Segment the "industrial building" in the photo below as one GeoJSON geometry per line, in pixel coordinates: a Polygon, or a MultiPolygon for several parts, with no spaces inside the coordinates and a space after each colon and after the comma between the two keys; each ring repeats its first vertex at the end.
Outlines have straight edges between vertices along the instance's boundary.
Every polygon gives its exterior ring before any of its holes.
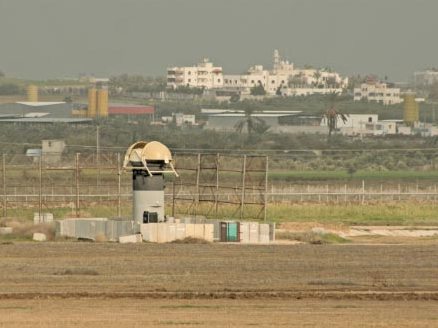
{"type": "MultiPolygon", "coordinates": [[[[262,121],[269,127],[268,131],[274,133],[322,133],[324,134],[328,132],[327,127],[321,125],[321,117],[308,115],[303,115],[301,111],[260,111],[251,113],[251,117],[260,122],[262,121]]],[[[204,127],[206,129],[221,131],[235,132],[237,124],[246,118],[245,110],[213,109],[201,109],[201,115],[206,116],[207,122],[204,127]]]]}
{"type": "Polygon", "coordinates": [[[87,123],[91,122],[91,119],[76,117],[72,117],[73,109],[73,105],[65,102],[18,102],[14,103],[0,104],[0,123],[79,123],[87,123]]]}
{"type": "Polygon", "coordinates": [[[73,117],[74,105],[70,103],[62,102],[46,102],[38,101],[38,88],[34,85],[29,85],[27,88],[27,101],[11,103],[0,104],[0,123],[23,123],[27,124],[32,123],[87,123],[91,122],[91,119],[80,117],[73,117]]]}
{"type": "Polygon", "coordinates": [[[114,116],[118,115],[123,116],[147,116],[153,119],[155,112],[155,107],[153,106],[144,105],[128,104],[109,104],[108,111],[108,115],[110,116],[114,116]]]}

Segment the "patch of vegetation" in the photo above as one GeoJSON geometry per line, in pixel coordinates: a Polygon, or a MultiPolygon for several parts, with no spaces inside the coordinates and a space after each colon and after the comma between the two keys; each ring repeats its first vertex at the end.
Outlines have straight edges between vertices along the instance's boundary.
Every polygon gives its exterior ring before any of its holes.
{"type": "Polygon", "coordinates": [[[302,242],[312,244],[330,244],[345,243],[350,242],[349,240],[332,233],[318,233],[310,231],[305,232],[280,232],[276,234],[276,239],[281,240],[289,240],[302,242]]]}
{"type": "Polygon", "coordinates": [[[437,206],[429,203],[422,204],[414,201],[404,201],[406,202],[380,203],[363,205],[359,204],[308,204],[304,203],[296,204],[278,204],[268,207],[268,219],[275,222],[307,222],[330,223],[339,223],[347,225],[438,225],[438,219],[436,214],[437,210],[437,206]]]}
{"type": "Polygon", "coordinates": [[[81,267],[77,268],[66,269],[62,271],[55,273],[55,275],[83,275],[96,276],[100,274],[95,270],[87,268],[79,268],[81,267]]]}
{"type": "Polygon", "coordinates": [[[187,237],[183,239],[179,239],[171,242],[171,243],[176,244],[209,244],[211,243],[203,239],[190,237],[187,237]]]}

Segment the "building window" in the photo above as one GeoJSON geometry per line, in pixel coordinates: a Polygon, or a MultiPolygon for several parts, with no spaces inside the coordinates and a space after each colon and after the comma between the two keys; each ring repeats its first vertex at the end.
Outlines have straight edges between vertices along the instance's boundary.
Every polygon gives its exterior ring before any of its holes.
{"type": "Polygon", "coordinates": [[[188,71],[188,75],[191,75],[191,71],[188,71]]]}
{"type": "Polygon", "coordinates": [[[216,81],[219,83],[222,81],[219,79],[216,81]]]}
{"type": "Polygon", "coordinates": [[[372,121],[372,117],[369,117],[368,120],[369,123],[372,123],[373,119],[372,121]]]}
{"type": "Polygon", "coordinates": [[[271,83],[274,84],[275,82],[275,80],[272,80],[271,83]]]}
{"type": "Polygon", "coordinates": [[[191,79],[188,79],[189,84],[191,81],[191,79]]]}

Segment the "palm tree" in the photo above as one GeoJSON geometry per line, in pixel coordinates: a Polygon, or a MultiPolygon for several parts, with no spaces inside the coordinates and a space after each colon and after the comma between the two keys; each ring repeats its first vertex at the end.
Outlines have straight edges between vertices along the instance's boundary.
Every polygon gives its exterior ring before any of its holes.
{"type": "Polygon", "coordinates": [[[323,115],[323,119],[325,119],[327,123],[327,125],[329,129],[329,137],[331,136],[332,132],[336,131],[337,127],[338,120],[341,119],[345,124],[348,119],[348,114],[344,114],[336,110],[336,106],[335,105],[338,99],[338,93],[334,92],[328,95],[329,103],[330,101],[329,109],[327,109],[323,115]]]}
{"type": "Polygon", "coordinates": [[[245,109],[245,114],[244,118],[236,123],[234,127],[237,133],[242,133],[245,131],[245,127],[249,135],[258,134],[262,134],[266,132],[269,128],[265,121],[260,118],[253,115],[254,113],[254,109],[251,108],[245,109]]]}

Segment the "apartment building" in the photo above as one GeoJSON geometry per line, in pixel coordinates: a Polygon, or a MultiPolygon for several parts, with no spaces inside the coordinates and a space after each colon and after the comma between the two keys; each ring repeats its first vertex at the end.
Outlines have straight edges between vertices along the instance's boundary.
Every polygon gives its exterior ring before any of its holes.
{"type": "Polygon", "coordinates": [[[354,101],[359,101],[364,100],[369,101],[373,101],[387,105],[397,104],[403,102],[403,100],[400,96],[400,88],[394,88],[390,87],[385,83],[377,82],[369,81],[371,82],[364,83],[358,88],[354,88],[354,101]]]}
{"type": "Polygon", "coordinates": [[[204,58],[203,61],[194,66],[184,67],[172,67],[167,69],[167,86],[174,89],[181,87],[187,87],[211,89],[212,88],[219,88],[223,86],[223,76],[222,67],[214,66],[212,62],[210,62],[208,58],[204,58]]]}

